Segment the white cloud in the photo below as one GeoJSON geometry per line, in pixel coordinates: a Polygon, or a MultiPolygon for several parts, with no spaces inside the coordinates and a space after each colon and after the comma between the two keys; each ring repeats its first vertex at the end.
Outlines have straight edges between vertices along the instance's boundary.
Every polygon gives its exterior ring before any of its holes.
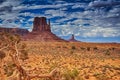
{"type": "Polygon", "coordinates": [[[0,8],[7,6],[16,6],[20,4],[20,1],[18,0],[5,0],[1,5],[0,3],[0,8]]]}
{"type": "Polygon", "coordinates": [[[116,37],[120,36],[120,32],[119,29],[117,29],[113,27],[108,27],[104,28],[106,27],[103,27],[99,26],[101,27],[95,26],[88,27],[80,26],[72,25],[72,26],[68,24],[64,24],[66,25],[61,25],[60,27],[60,24],[58,29],[58,25],[53,25],[52,29],[54,33],[58,35],[59,36],[65,36],[73,34],[76,36],[85,37],[116,37]]]}
{"type": "Polygon", "coordinates": [[[97,27],[93,27],[89,29],[86,29],[86,31],[84,31],[83,36],[86,37],[111,37],[120,36],[120,34],[118,30],[113,28],[109,28],[97,27]]]}
{"type": "Polygon", "coordinates": [[[63,8],[63,10],[64,10],[66,6],[71,6],[75,4],[73,3],[59,3],[61,4],[56,3],[58,4],[54,4],[44,5],[21,5],[13,7],[13,10],[22,10],[35,9],[41,9],[48,8],[59,9],[63,8]]]}
{"type": "Polygon", "coordinates": [[[85,3],[75,3],[72,7],[72,9],[81,8],[86,8],[87,6],[87,4],[85,3]]]}
{"type": "Polygon", "coordinates": [[[65,12],[66,11],[54,10],[46,10],[45,13],[46,15],[49,14],[52,16],[50,17],[63,17],[67,15],[65,12]]]}
{"type": "Polygon", "coordinates": [[[18,13],[17,12],[15,13],[5,13],[7,12],[3,13],[3,15],[0,15],[0,19],[5,20],[10,20],[8,19],[13,20],[14,20],[18,18],[18,13]]]}
{"type": "Polygon", "coordinates": [[[26,10],[29,6],[27,5],[18,5],[20,6],[15,6],[11,9],[14,11],[26,10]]]}

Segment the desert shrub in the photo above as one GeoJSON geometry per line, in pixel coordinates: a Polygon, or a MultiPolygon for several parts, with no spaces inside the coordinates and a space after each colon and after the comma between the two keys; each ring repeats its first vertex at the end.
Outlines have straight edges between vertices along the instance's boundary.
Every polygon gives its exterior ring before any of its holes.
{"type": "Polygon", "coordinates": [[[114,65],[113,69],[115,70],[119,70],[120,72],[120,67],[115,67],[114,65]]]}
{"type": "Polygon", "coordinates": [[[22,44],[21,47],[21,49],[25,49],[27,45],[26,44],[22,44]]]}
{"type": "Polygon", "coordinates": [[[62,48],[59,46],[55,47],[58,48],[62,48]]]}
{"type": "Polygon", "coordinates": [[[87,47],[87,51],[90,51],[90,47],[87,47]]]}
{"type": "Polygon", "coordinates": [[[58,63],[56,62],[52,64],[51,63],[49,70],[50,71],[51,71],[58,67],[58,63]]]}
{"type": "Polygon", "coordinates": [[[85,79],[89,79],[89,75],[85,75],[85,79]]]}
{"type": "Polygon", "coordinates": [[[106,68],[112,68],[107,64],[102,67],[106,68]]]}
{"type": "Polygon", "coordinates": [[[113,50],[117,49],[113,47],[112,50],[113,50]]]}
{"type": "Polygon", "coordinates": [[[4,69],[5,73],[8,77],[12,75],[15,69],[16,65],[14,63],[10,62],[8,62],[5,66],[4,64],[4,69]]]}
{"type": "Polygon", "coordinates": [[[68,48],[65,46],[63,46],[63,48],[68,48]]]}
{"type": "Polygon", "coordinates": [[[20,48],[19,53],[19,58],[24,61],[24,60],[28,59],[28,50],[26,48],[27,45],[24,43],[20,44],[19,44],[18,48],[20,48]]]}
{"type": "Polygon", "coordinates": [[[71,50],[70,53],[71,54],[73,54],[75,52],[71,50]]]}
{"type": "Polygon", "coordinates": [[[110,55],[110,51],[108,50],[106,50],[105,55],[110,55]]]}
{"type": "Polygon", "coordinates": [[[20,59],[22,59],[24,62],[24,60],[28,59],[28,52],[25,50],[21,50],[20,59]]]}
{"type": "Polygon", "coordinates": [[[81,50],[85,50],[85,48],[84,47],[80,47],[81,50]]]}
{"type": "Polygon", "coordinates": [[[75,78],[79,75],[79,71],[76,69],[71,70],[73,71],[70,70],[66,71],[63,75],[65,79],[66,80],[75,80],[75,78]]]}
{"type": "Polygon", "coordinates": [[[6,54],[2,51],[0,51],[0,59],[1,59],[5,58],[6,54]]]}
{"type": "Polygon", "coordinates": [[[74,50],[77,48],[74,46],[72,46],[71,49],[74,50]]]}
{"type": "Polygon", "coordinates": [[[98,50],[98,48],[96,47],[94,47],[93,50],[98,50]]]}
{"type": "Polygon", "coordinates": [[[77,77],[79,73],[80,72],[76,69],[73,69],[72,72],[73,77],[77,77]]]}
{"type": "Polygon", "coordinates": [[[99,73],[94,73],[93,77],[94,76],[97,76],[101,74],[99,73]]]}

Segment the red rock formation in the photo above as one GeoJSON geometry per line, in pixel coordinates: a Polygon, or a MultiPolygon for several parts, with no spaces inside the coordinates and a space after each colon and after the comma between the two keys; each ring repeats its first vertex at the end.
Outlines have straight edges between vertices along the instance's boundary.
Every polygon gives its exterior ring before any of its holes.
{"type": "Polygon", "coordinates": [[[76,42],[78,41],[74,38],[74,34],[72,34],[71,38],[68,40],[71,42],[76,42]]]}
{"type": "Polygon", "coordinates": [[[33,28],[32,32],[31,32],[23,37],[23,40],[27,40],[38,41],[66,41],[58,37],[54,34],[51,32],[50,21],[49,19],[47,24],[47,22],[46,17],[35,17],[33,23],[33,28]]]}
{"type": "Polygon", "coordinates": [[[40,32],[47,31],[51,31],[50,28],[50,20],[48,25],[47,23],[46,18],[46,17],[36,17],[34,18],[33,27],[33,32],[40,32]]]}

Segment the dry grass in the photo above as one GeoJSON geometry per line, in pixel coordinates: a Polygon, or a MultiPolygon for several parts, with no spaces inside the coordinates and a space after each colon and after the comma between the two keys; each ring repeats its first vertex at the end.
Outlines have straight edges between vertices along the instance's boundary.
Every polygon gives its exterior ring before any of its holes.
{"type": "MultiPolygon", "coordinates": [[[[50,72],[56,68],[59,69],[60,73],[60,75],[58,75],[62,78],[59,80],[120,80],[120,44],[116,44],[114,43],[110,44],[106,44],[88,43],[81,43],[75,42],[77,43],[63,42],[36,42],[24,41],[26,42],[21,42],[26,44],[26,50],[28,50],[28,53],[29,59],[25,60],[22,63],[23,68],[26,70],[33,70],[29,73],[32,75],[32,74],[35,75],[37,74],[42,75],[50,73],[50,72]]],[[[10,67],[15,65],[11,64],[9,66],[5,66],[5,70],[9,69],[7,68],[14,69],[14,67],[10,67]]],[[[31,80],[46,80],[46,79],[40,79],[35,78],[31,80]]],[[[6,71],[7,72],[7,76],[11,75],[10,71],[6,71]]],[[[50,80],[48,78],[47,80],[50,80]]]]}

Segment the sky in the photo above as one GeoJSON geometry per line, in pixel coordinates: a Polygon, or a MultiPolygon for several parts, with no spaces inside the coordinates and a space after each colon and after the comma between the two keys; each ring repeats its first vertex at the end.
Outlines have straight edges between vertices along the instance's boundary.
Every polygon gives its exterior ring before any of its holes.
{"type": "Polygon", "coordinates": [[[120,43],[120,0],[0,0],[0,27],[15,27],[27,29],[30,31],[32,30],[33,26],[33,21],[34,17],[38,16],[41,17],[43,16],[46,17],[51,20],[51,28],[53,33],[60,37],[65,39],[69,39],[72,34],[74,34],[76,39],[80,41],[89,42],[116,42],[120,43]]]}

